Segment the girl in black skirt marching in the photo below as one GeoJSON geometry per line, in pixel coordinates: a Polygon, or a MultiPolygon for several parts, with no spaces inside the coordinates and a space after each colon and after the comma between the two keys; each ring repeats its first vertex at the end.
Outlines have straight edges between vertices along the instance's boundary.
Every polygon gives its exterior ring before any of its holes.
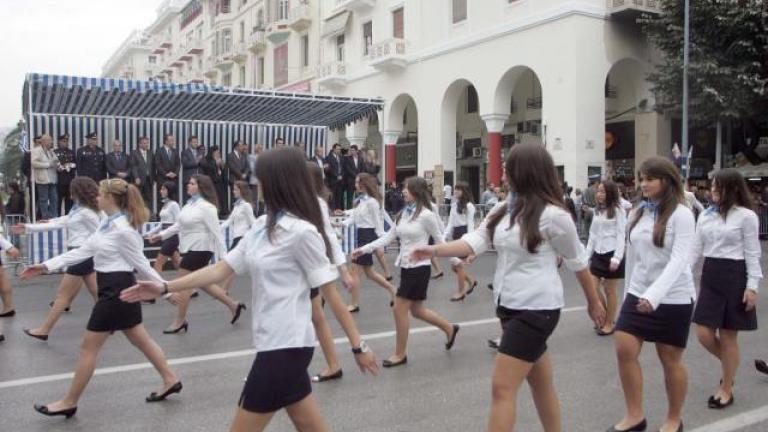
{"type": "MultiPolygon", "coordinates": [[[[460,239],[465,233],[474,231],[475,206],[472,202],[472,194],[468,184],[462,181],[458,181],[454,188],[454,199],[452,200],[450,212],[447,225],[445,231],[444,240],[447,241],[460,239]]],[[[462,301],[467,296],[473,292],[477,285],[477,279],[471,276],[464,267],[463,261],[466,257],[454,258],[451,261],[452,270],[456,273],[457,277],[458,293],[450,298],[451,301],[462,301]]]]}
{"type": "MultiPolygon", "coordinates": [[[[228,218],[221,224],[221,229],[224,230],[230,226],[233,238],[232,244],[229,249],[230,251],[236,247],[239,242],[255,221],[254,211],[252,205],[250,187],[248,183],[244,181],[236,181],[232,189],[232,193],[236,200],[228,218]]],[[[229,293],[234,277],[226,280],[223,286],[225,293],[229,293]]]]}
{"type": "MultiPolygon", "coordinates": [[[[162,207],[159,212],[160,223],[153,229],[146,233],[145,237],[150,238],[161,231],[170,227],[177,222],[181,209],[176,199],[176,186],[174,182],[166,181],[161,185],[160,191],[162,207]]],[[[165,264],[170,259],[174,268],[178,270],[180,265],[181,259],[179,252],[179,238],[178,234],[169,237],[162,241],[160,250],[155,259],[154,268],[158,273],[162,273],[165,264]]]]}
{"type": "Polygon", "coordinates": [[[696,229],[696,238],[692,261],[693,265],[704,255],[699,297],[693,320],[697,325],[696,329],[699,341],[710,353],[720,360],[722,372],[719,388],[708,400],[708,408],[721,409],[734,403],[733,382],[740,359],[737,339],[739,331],[757,330],[757,317],[755,307],[757,299],[759,282],[762,277],[760,262],[761,248],[759,238],[759,220],[755,212],[751,196],[743,177],[735,169],[724,169],[715,173],[711,186],[712,206],[699,216],[696,229]]]}
{"type": "Polygon", "coordinates": [[[162,282],[162,278],[150,265],[143,253],[143,240],[137,230],[147,219],[147,210],[138,189],[119,178],[100,181],[98,205],[108,216],[94,234],[79,247],[40,264],[29,266],[21,274],[23,280],[67,266],[71,266],[92,259],[97,276],[98,298],[87,325],[75,374],[68,392],[64,398],[47,405],[35,405],[35,410],[44,415],[72,417],[76,412],[78,401],[93,374],[99,352],[109,336],[116,331],[122,331],[132,344],[142,351],[162,377],[163,385],[157,392],[153,392],[146,398],[147,402],[161,401],[171,394],[181,392],[182,385],[168,365],[163,351],[151,338],[142,323],[141,305],[123,302],[119,297],[121,291],[135,284],[134,270],[143,277],[162,282]]]}
{"type": "Polygon", "coordinates": [[[667,415],[660,432],[683,431],[682,413],[687,387],[687,372],[682,359],[687,342],[696,295],[691,270],[690,255],[695,235],[695,222],[692,212],[684,205],[683,188],[680,176],[672,162],[663,157],[652,157],[641,163],[638,176],[643,197],[646,201],[629,215],[627,267],[629,274],[626,286],[626,295],[616,325],[615,341],[619,372],[625,397],[626,413],[620,422],[608,429],[609,432],[626,431],[645,431],[647,424],[643,409],[643,377],[639,359],[644,342],[655,343],[656,351],[663,367],[668,403],[667,415]]]}
{"type": "Polygon", "coordinates": [[[626,214],[620,204],[617,184],[611,181],[600,181],[597,186],[596,197],[597,207],[590,227],[589,238],[586,249],[590,260],[590,271],[594,279],[596,288],[603,284],[603,291],[598,290],[603,304],[606,308],[607,318],[605,325],[601,328],[596,329],[597,335],[604,336],[613,334],[617,307],[617,295],[616,291],[619,280],[624,278],[624,260],[626,221],[626,214]]]}

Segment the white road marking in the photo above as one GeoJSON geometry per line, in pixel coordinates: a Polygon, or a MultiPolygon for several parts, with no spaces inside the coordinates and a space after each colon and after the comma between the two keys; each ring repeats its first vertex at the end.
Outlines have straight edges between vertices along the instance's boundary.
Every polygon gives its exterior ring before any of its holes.
{"type": "Polygon", "coordinates": [[[732,416],[708,425],[702,426],[689,432],[729,432],[741,430],[745,427],[756,424],[761,422],[768,421],[768,405],[732,416]]]}

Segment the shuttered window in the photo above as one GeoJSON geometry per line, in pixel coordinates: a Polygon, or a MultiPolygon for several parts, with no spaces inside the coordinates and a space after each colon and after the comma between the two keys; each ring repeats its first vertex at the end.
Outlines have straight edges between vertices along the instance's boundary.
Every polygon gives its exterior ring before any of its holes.
{"type": "Polygon", "coordinates": [[[393,24],[393,38],[404,39],[404,8],[400,8],[392,12],[393,24]]]}

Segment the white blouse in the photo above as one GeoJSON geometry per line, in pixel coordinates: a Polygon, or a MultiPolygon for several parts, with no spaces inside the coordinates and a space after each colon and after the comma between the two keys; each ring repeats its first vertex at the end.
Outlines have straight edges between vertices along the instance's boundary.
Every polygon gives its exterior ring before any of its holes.
{"type": "Polygon", "coordinates": [[[327,202],[318,196],[318,200],[323,220],[324,230],[332,249],[333,255],[333,263],[336,267],[345,264],[346,260],[345,256],[335,230],[332,225],[330,219],[330,211],[327,202]]]}
{"type": "Polygon", "coordinates": [[[226,250],[218,218],[218,210],[214,205],[202,198],[191,198],[181,210],[177,221],[171,226],[161,231],[159,235],[164,240],[178,234],[180,239],[179,251],[184,254],[189,251],[206,251],[215,253],[219,256],[223,256],[226,250]]]}
{"type": "Polygon", "coordinates": [[[747,283],[746,288],[757,291],[759,287],[759,281],[763,277],[760,263],[761,249],[759,237],[759,219],[755,212],[743,207],[735,206],[728,211],[725,221],[713,206],[699,216],[696,228],[696,235],[692,251],[691,264],[695,264],[702,255],[709,258],[720,258],[745,261],[747,272],[747,283]]]}
{"type": "Polygon", "coordinates": [[[431,235],[436,244],[443,243],[441,230],[437,223],[435,214],[424,207],[416,217],[407,208],[403,210],[398,222],[380,238],[362,247],[362,251],[367,254],[387,245],[397,238],[400,240],[400,250],[395,262],[396,266],[403,268],[413,268],[431,264],[429,260],[412,261],[411,252],[417,247],[426,246],[431,235]]]}
{"type": "Polygon", "coordinates": [[[95,271],[103,273],[116,272],[138,272],[140,277],[158,282],[163,282],[162,278],[151,266],[143,251],[144,243],[140,234],[129,223],[125,215],[121,213],[116,213],[106,219],[96,231],[79,247],[44,262],[43,265],[50,271],[77,264],[93,257],[95,271]]]}
{"type": "MultiPolygon", "coordinates": [[[[679,204],[667,222],[663,248],[654,246],[652,237],[655,218],[654,212],[646,208],[637,224],[629,235],[629,244],[626,263],[629,274],[627,278],[627,292],[641,298],[648,300],[655,310],[660,304],[688,304],[695,301],[696,295],[691,269],[690,255],[695,236],[695,223],[692,211],[683,204],[679,204]]],[[[630,214],[629,221],[634,220],[637,209],[630,214]]]]}
{"type": "Polygon", "coordinates": [[[454,228],[465,226],[467,227],[468,233],[474,231],[475,206],[470,202],[468,202],[463,213],[459,214],[457,207],[458,207],[458,203],[455,200],[451,205],[450,213],[447,225],[444,231],[444,240],[447,241],[452,240],[453,232],[454,228]]]}
{"type": "Polygon", "coordinates": [[[2,235],[0,235],[0,250],[6,251],[10,249],[16,247],[2,235]]]}
{"type": "Polygon", "coordinates": [[[621,261],[624,255],[625,247],[625,237],[627,221],[627,216],[625,210],[619,206],[616,206],[614,218],[608,219],[607,210],[595,211],[590,229],[588,242],[586,248],[587,257],[591,258],[593,252],[600,254],[605,254],[614,251],[611,261],[618,265],[621,261]]]}
{"type": "Polygon", "coordinates": [[[69,248],[74,248],[79,247],[98,229],[101,219],[100,214],[90,208],[77,206],[72,208],[68,215],[63,216],[51,219],[46,223],[25,224],[25,230],[28,232],[42,232],[57,229],[67,229],[67,244],[69,248]]]}
{"type": "Polygon", "coordinates": [[[266,216],[260,217],[235,248],[225,256],[224,261],[238,274],[250,273],[252,288],[252,328],[255,350],[259,352],[290,348],[315,346],[315,335],[312,323],[309,290],[314,287],[320,287],[336,279],[339,274],[327,257],[324,243],[318,230],[311,223],[286,213],[277,222],[272,239],[266,233],[266,216]]]}
{"type": "Polygon", "coordinates": [[[587,268],[587,257],[583,246],[579,239],[575,224],[569,212],[562,208],[554,205],[547,205],[541,215],[539,222],[539,229],[543,238],[535,253],[530,253],[527,248],[527,243],[521,243],[519,222],[509,229],[510,217],[509,213],[505,214],[494,229],[493,245],[491,243],[487,225],[490,217],[500,211],[508,212],[506,203],[499,203],[476,230],[461,237],[473,250],[475,255],[479,255],[493,246],[497,252],[497,264],[493,281],[494,303],[509,309],[536,310],[550,310],[564,307],[563,285],[558,272],[557,261],[558,256],[562,256],[567,267],[574,272],[587,268]]]}
{"type": "Polygon", "coordinates": [[[233,226],[233,238],[242,237],[250,228],[256,220],[251,204],[244,200],[238,198],[228,218],[221,225],[222,230],[229,226],[233,226]]]}
{"type": "Polygon", "coordinates": [[[344,214],[350,217],[342,223],[346,226],[353,224],[358,228],[372,228],[376,230],[377,235],[381,235],[384,231],[381,205],[377,200],[367,195],[360,195],[358,204],[352,209],[344,211],[344,214]]]}

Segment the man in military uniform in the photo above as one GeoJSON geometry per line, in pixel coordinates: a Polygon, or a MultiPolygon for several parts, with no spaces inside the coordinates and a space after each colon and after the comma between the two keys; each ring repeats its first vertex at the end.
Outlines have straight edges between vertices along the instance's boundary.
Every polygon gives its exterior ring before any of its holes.
{"type": "Polygon", "coordinates": [[[98,140],[96,132],[92,132],[86,135],[87,145],[82,147],[77,150],[76,155],[77,172],[79,176],[86,176],[91,178],[97,183],[106,177],[105,160],[105,153],[98,145],[98,140]]]}
{"type": "Polygon", "coordinates": [[[58,145],[54,152],[59,161],[59,165],[57,169],[57,177],[58,199],[56,205],[57,210],[60,210],[63,202],[65,210],[64,214],[68,214],[73,204],[69,190],[70,184],[76,173],[75,153],[69,148],[69,134],[63,134],[58,137],[58,145]]]}

